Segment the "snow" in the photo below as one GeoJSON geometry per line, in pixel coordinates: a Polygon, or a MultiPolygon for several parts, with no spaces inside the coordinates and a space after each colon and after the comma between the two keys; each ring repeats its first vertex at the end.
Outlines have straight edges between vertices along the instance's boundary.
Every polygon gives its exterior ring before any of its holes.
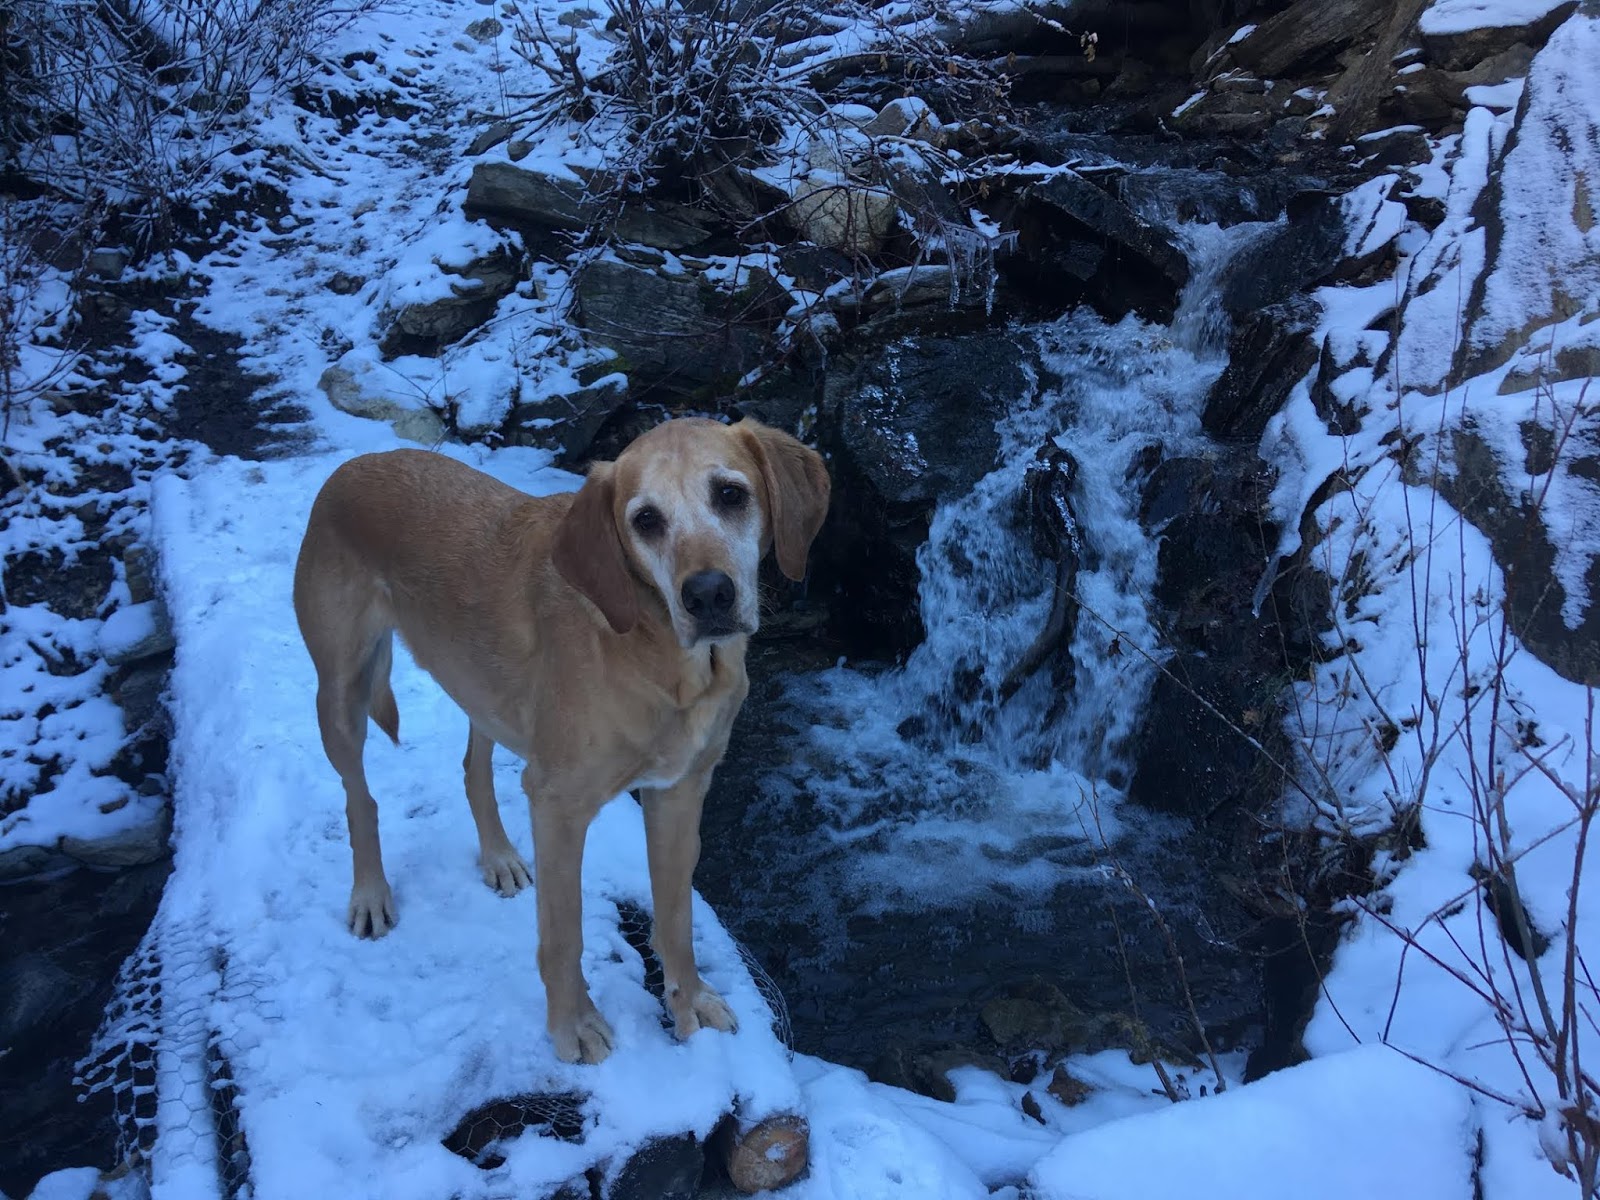
{"type": "Polygon", "coordinates": [[[1365,1047],[1308,1062],[1222,1096],[1175,1105],[1155,1114],[1109,1123],[1068,1138],[1034,1168],[1029,1182],[1039,1200],[1144,1200],[1149,1197],[1182,1196],[1190,1200],[1345,1200],[1359,1196],[1403,1196],[1410,1200],[1463,1200],[1471,1195],[1475,1133],[1470,1096],[1460,1085],[1383,1047],[1365,1047]]]}
{"type": "Polygon", "coordinates": [[[1534,24],[1559,8],[1569,0],[1434,0],[1420,16],[1418,29],[1425,35],[1440,35],[1457,34],[1485,28],[1508,28],[1534,24]]]}

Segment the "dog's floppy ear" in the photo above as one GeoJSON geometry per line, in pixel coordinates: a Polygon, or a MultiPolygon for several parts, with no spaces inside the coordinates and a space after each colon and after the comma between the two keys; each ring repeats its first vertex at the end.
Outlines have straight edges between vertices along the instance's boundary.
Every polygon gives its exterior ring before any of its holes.
{"type": "Polygon", "coordinates": [[[807,554],[826,517],[830,495],[830,480],[821,456],[792,436],[747,418],[734,427],[746,440],[760,468],[772,532],[776,560],[784,576],[798,583],[805,578],[807,554]]]}
{"type": "Polygon", "coordinates": [[[614,514],[616,492],[611,463],[595,463],[558,529],[551,558],[561,576],[599,608],[613,631],[619,634],[629,633],[639,619],[639,607],[634,580],[628,568],[614,514]]]}

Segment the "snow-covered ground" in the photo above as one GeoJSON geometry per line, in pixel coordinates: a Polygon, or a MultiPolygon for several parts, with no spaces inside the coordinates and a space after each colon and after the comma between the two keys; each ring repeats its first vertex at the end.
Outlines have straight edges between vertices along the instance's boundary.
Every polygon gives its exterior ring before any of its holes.
{"type": "MultiPolygon", "coordinates": [[[[602,812],[585,859],[586,970],[621,1045],[598,1069],[557,1064],[544,1037],[531,893],[506,901],[481,886],[457,771],[465,720],[407,659],[396,664],[404,743],[368,742],[402,920],[380,943],[355,942],[342,923],[349,871],[339,788],[318,746],[310,675],[288,602],[291,564],[312,494],[339,460],[400,442],[389,426],[335,411],[315,385],[325,368],[349,354],[387,375],[397,405],[445,404],[491,425],[518,389],[570,386],[554,272],[519,288],[470,352],[377,365],[361,358],[383,306],[435,296],[453,256],[497,238],[461,216],[469,111],[499,111],[505,46],[464,35],[489,9],[468,0],[401,0],[344,34],[349,86],[398,94],[420,114],[342,123],[277,100],[262,109],[248,168],[269,173],[290,197],[277,229],[240,229],[227,248],[193,265],[203,322],[245,337],[245,361],[310,409],[311,449],[266,463],[194,458],[148,485],[149,523],[133,531],[159,549],[178,648],[174,676],[175,873],[137,968],[159,982],[160,1011],[126,1010],[107,1036],[152,1042],[156,1053],[154,1193],[161,1200],[220,1196],[216,1082],[228,1077],[255,1197],[537,1194],[660,1133],[708,1130],[723,1113],[803,1112],[812,1126],[812,1173],[787,1194],[806,1200],[975,1199],[1023,1179],[1036,1198],[1472,1196],[1475,1169],[1490,1200],[1571,1193],[1545,1160],[1558,1147],[1548,1074],[1524,1051],[1525,1075],[1482,991],[1529,989],[1527,966],[1501,953],[1469,872],[1485,853],[1470,781],[1504,769],[1523,896],[1553,972],[1575,913],[1581,938],[1600,916],[1586,892],[1568,909],[1577,839],[1563,785],[1590,785],[1589,693],[1497,637],[1502,580],[1483,537],[1389,454],[1396,428],[1421,437],[1418,462],[1466,415],[1510,464],[1522,464],[1519,422],[1586,403],[1583,379],[1499,392],[1513,371],[1593,340],[1600,293],[1592,274],[1537,269],[1600,261],[1595,225],[1576,200],[1595,179],[1600,21],[1575,16],[1534,63],[1526,129],[1507,154],[1520,93],[1489,89],[1422,176],[1448,215],[1430,234],[1373,195],[1367,240],[1400,238],[1401,281],[1323,293],[1328,332],[1347,370],[1335,390],[1368,410],[1359,434],[1334,438],[1304,388],[1268,432],[1263,452],[1285,468],[1277,497],[1287,530],[1332,470],[1351,481],[1317,509],[1322,555],[1337,572],[1359,560],[1365,573],[1331,638],[1351,646],[1301,689],[1307,759],[1330,785],[1309,797],[1303,819],[1370,834],[1414,812],[1421,836],[1379,859],[1383,891],[1359,905],[1306,1038],[1313,1061],[1249,1086],[1169,1104],[1150,1070],[1115,1054],[1071,1061],[1070,1070],[1098,1090],[1073,1109],[1035,1091],[1043,1121],[1023,1115],[1023,1086],[962,1070],[951,1105],[870,1083],[859,1073],[787,1052],[740,949],[702,903],[695,926],[704,969],[741,1016],[741,1032],[674,1043],[644,982],[644,962],[619,930],[618,903],[649,909],[638,809],[624,796],[602,812]],[[582,1143],[532,1131],[502,1145],[503,1163],[483,1170],[441,1144],[468,1111],[506,1095],[581,1093],[582,1143]],[[1485,302],[1473,345],[1528,339],[1512,362],[1447,389],[1463,300],[1481,280],[1485,302]],[[1535,723],[1543,754],[1486,761],[1490,710],[1469,702],[1499,678],[1506,710],[1535,723]],[[1475,208],[1491,175],[1502,177],[1508,234],[1492,257],[1475,208]],[[1407,301],[1393,375],[1377,376],[1378,321],[1402,295],[1407,301]],[[1527,317],[1550,311],[1553,282],[1572,306],[1528,338],[1527,317]],[[337,274],[366,281],[353,290],[327,288],[337,274]]],[[[138,815],[91,781],[119,727],[80,675],[57,723],[82,770],[48,807],[0,827],[0,850],[138,815]]],[[[40,640],[84,654],[132,622],[116,589],[101,616],[75,623],[13,605],[0,667],[36,688],[63,687],[28,648],[40,640]]],[[[1600,515],[1591,481],[1559,470],[1549,480],[1507,467],[1512,492],[1543,489],[1558,549],[1590,533],[1600,515]]],[[[443,448],[534,493],[574,486],[540,451],[443,448]]],[[[157,390],[182,382],[160,318],[138,324],[157,390]]],[[[529,851],[513,763],[498,760],[496,777],[509,831],[529,851]]],[[[40,512],[7,532],[74,545],[70,513],[40,512]]],[[[88,1197],[93,1174],[68,1172],[41,1183],[36,1200],[88,1197]]],[[[11,433],[26,455],[60,430],[23,424],[11,433]]],[[[1489,6],[1438,2],[1436,20],[1461,22],[1489,6]]],[[[1570,603],[1586,600],[1580,573],[1557,555],[1570,603]]],[[[147,465],[133,428],[114,452],[147,465]]]]}

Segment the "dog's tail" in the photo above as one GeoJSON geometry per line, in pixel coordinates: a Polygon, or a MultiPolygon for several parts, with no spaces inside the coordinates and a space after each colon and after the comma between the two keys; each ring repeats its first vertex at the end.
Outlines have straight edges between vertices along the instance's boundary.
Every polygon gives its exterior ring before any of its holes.
{"type": "Polygon", "coordinates": [[[392,660],[392,637],[384,637],[374,652],[372,666],[372,682],[369,711],[372,719],[394,744],[399,744],[399,715],[396,701],[390,682],[390,671],[392,660]]]}

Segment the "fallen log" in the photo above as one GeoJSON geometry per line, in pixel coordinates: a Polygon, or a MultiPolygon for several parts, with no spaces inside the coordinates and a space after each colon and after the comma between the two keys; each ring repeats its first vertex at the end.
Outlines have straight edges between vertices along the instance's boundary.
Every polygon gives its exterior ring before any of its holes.
{"type": "Polygon", "coordinates": [[[1075,588],[1082,550],[1077,522],[1071,504],[1070,493],[1078,474],[1078,464],[1069,452],[1047,442],[1025,473],[1023,487],[1028,515],[1042,555],[1056,561],[1051,611],[1042,630],[1001,682],[998,695],[1004,705],[1075,632],[1079,608],[1075,588]]]}

